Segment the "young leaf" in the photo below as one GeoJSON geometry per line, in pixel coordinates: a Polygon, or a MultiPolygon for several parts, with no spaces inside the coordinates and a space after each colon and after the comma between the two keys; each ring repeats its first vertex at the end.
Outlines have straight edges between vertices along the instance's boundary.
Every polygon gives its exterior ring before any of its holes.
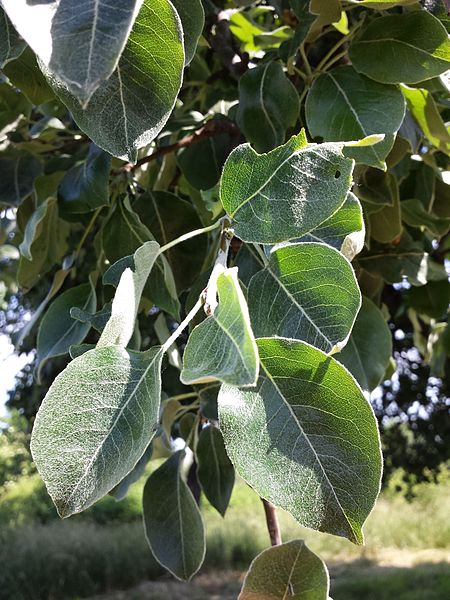
{"type": "Polygon", "coordinates": [[[99,85],[110,77],[116,67],[141,4],[143,0],[121,0],[120,6],[101,0],[82,0],[75,3],[69,0],[38,2],[30,2],[26,0],[3,0],[2,5],[18,31],[45,65],[65,83],[70,91],[82,104],[86,104],[99,85]]]}
{"type": "Polygon", "coordinates": [[[265,550],[254,559],[246,576],[238,600],[299,600],[328,600],[329,588],[329,576],[326,566],[322,560],[308,548],[302,540],[294,540],[279,546],[273,547],[265,550]]]}
{"type": "Polygon", "coordinates": [[[143,290],[155,262],[158,256],[160,247],[157,242],[149,241],[144,244],[134,253],[133,258],[134,271],[128,267],[122,273],[112,305],[111,315],[99,340],[97,347],[114,345],[127,346],[133,334],[136,319],[143,290]]]}
{"type": "Polygon", "coordinates": [[[0,67],[2,69],[10,61],[18,57],[25,48],[26,44],[17,33],[4,11],[0,5],[0,67]]]}
{"type": "Polygon", "coordinates": [[[241,130],[259,153],[266,152],[284,143],[287,129],[294,126],[298,117],[300,108],[297,90],[284,73],[280,63],[268,62],[248,71],[241,78],[239,84],[239,106],[237,114],[237,121],[241,130]]]}
{"type": "Polygon", "coordinates": [[[241,145],[231,153],[224,167],[220,191],[222,204],[231,218],[236,235],[245,241],[271,244],[301,237],[325,221],[343,204],[350,189],[353,161],[342,155],[343,144],[308,144],[304,132],[291,138],[285,145],[260,156],[247,144],[241,145]]]}
{"type": "Polygon", "coordinates": [[[237,275],[237,268],[230,268],[220,274],[217,280],[219,303],[214,313],[194,328],[189,338],[183,357],[183,369],[181,375],[181,381],[185,384],[200,383],[215,379],[231,384],[243,386],[253,385],[257,382],[259,368],[257,348],[251,327],[246,301],[240,287],[237,275]]]}
{"type": "Polygon", "coordinates": [[[144,0],[143,4],[119,61],[112,75],[99,86],[84,109],[62,81],[50,70],[44,71],[54,90],[71,112],[79,127],[99,146],[114,156],[135,162],[138,149],[149,144],[161,130],[170,116],[181,84],[184,64],[184,54],[181,25],[176,11],[168,0],[144,0]]]}
{"type": "Polygon", "coordinates": [[[373,20],[351,44],[349,50],[349,56],[355,69],[359,72],[379,82],[392,84],[399,83],[417,83],[437,76],[446,71],[450,68],[450,43],[447,32],[439,20],[425,10],[419,10],[400,15],[392,15],[373,20]]]}
{"type": "Polygon", "coordinates": [[[130,352],[119,346],[111,346],[93,349],[73,360],[52,384],[37,414],[31,441],[31,449],[34,461],[60,516],[64,518],[86,509],[116,486],[135,466],[153,437],[159,420],[161,385],[161,363],[163,355],[161,348],[155,347],[143,353],[130,352]]]}
{"type": "Polygon", "coordinates": [[[204,428],[200,434],[197,446],[196,453],[197,461],[198,465],[197,476],[204,493],[211,505],[215,507],[223,517],[228,507],[234,485],[235,477],[234,468],[226,452],[222,435],[218,428],[211,425],[204,428]]]}
{"type": "Polygon", "coordinates": [[[361,304],[361,297],[353,269],[340,252],[324,244],[314,243],[299,243],[272,249],[268,265],[251,279],[248,292],[250,317],[256,337],[278,336],[305,341],[327,352],[331,351],[335,346],[340,347],[345,345],[352,328],[361,304]]]}
{"type": "Polygon", "coordinates": [[[392,336],[382,312],[370,299],[364,297],[361,308],[346,347],[334,357],[341,363],[353,374],[363,390],[371,392],[379,385],[386,371],[392,352],[392,336]]]}
{"type": "Polygon", "coordinates": [[[188,580],[196,573],[203,563],[205,552],[205,534],[201,514],[192,494],[182,477],[180,471],[185,451],[179,451],[173,455],[149,477],[144,489],[143,496],[144,523],[147,540],[153,554],[157,561],[179,579],[188,580]]]}
{"type": "Polygon", "coordinates": [[[44,365],[48,359],[68,353],[71,345],[77,345],[82,343],[90,329],[90,324],[85,324],[73,319],[71,315],[71,308],[77,307],[83,310],[95,310],[96,304],[95,289],[89,284],[84,284],[68,289],[63,293],[52,303],[41,321],[37,338],[37,375],[39,380],[44,365]]]}
{"type": "Polygon", "coordinates": [[[365,237],[365,227],[362,209],[361,205],[357,197],[351,192],[349,192],[345,201],[341,208],[328,219],[315,229],[311,231],[298,241],[313,242],[322,242],[329,245],[338,250],[350,261],[363,249],[365,237]]]}
{"type": "Polygon", "coordinates": [[[371,511],[379,492],[382,463],[380,443],[376,420],[370,405],[352,376],[336,360],[317,349],[304,343],[285,339],[264,338],[258,340],[262,372],[256,388],[247,390],[223,384],[219,397],[219,420],[228,454],[239,474],[264,498],[291,513],[301,524],[314,529],[346,537],[359,545],[363,542],[362,525],[371,511]]]}
{"type": "Polygon", "coordinates": [[[346,141],[357,140],[373,134],[385,133],[385,139],[375,145],[357,148],[346,148],[344,154],[361,163],[382,169],[386,169],[385,158],[393,146],[395,134],[401,125],[405,112],[405,101],[397,87],[378,83],[360,74],[350,66],[344,66],[322,74],[314,82],[308,95],[306,103],[306,116],[309,130],[313,138],[319,136],[326,141],[346,141]],[[330,118],[323,117],[330,114],[330,118]]]}
{"type": "Polygon", "coordinates": [[[194,57],[198,42],[203,30],[205,16],[201,0],[191,0],[187,3],[186,0],[171,0],[181,20],[184,35],[185,63],[187,65],[191,62],[194,57]]]}

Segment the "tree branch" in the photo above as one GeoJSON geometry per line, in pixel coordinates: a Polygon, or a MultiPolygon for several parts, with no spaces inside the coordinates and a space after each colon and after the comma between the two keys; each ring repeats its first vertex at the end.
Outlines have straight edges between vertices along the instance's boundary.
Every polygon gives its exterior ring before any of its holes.
{"type": "Polygon", "coordinates": [[[282,544],[281,533],[277,515],[275,506],[266,500],[262,498],[261,499],[264,507],[266,519],[267,527],[269,534],[272,546],[277,546],[282,544]]]}
{"type": "Polygon", "coordinates": [[[209,120],[205,125],[195,131],[190,135],[185,137],[170,145],[160,147],[151,154],[140,159],[135,164],[127,163],[112,173],[116,175],[124,172],[131,173],[143,165],[166,155],[191,146],[201,141],[222,133],[227,133],[236,138],[240,136],[240,130],[234,122],[225,119],[221,120],[209,120]]]}

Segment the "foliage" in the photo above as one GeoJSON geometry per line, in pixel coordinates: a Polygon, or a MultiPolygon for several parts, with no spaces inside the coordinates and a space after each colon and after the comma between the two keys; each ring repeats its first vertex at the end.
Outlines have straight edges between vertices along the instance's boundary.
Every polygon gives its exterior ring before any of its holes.
{"type": "MultiPolygon", "coordinates": [[[[234,479],[233,468],[267,501],[286,509],[303,525],[363,544],[362,528],[378,497],[382,466],[377,420],[366,396],[394,371],[388,319],[406,318],[413,326],[417,345],[438,376],[444,372],[449,350],[447,315],[450,288],[445,267],[450,226],[448,167],[450,149],[448,83],[443,75],[450,65],[449,23],[441,2],[329,0],[215,1],[172,2],[161,0],[114,2],[62,2],[33,3],[2,0],[0,60],[4,75],[0,83],[0,182],[2,288],[6,307],[29,302],[32,318],[13,327],[17,346],[37,348],[36,376],[47,393],[36,416],[31,445],[34,461],[62,518],[87,509],[109,492],[121,498],[151,458],[169,458],[149,477],[143,497],[146,535],[156,560],[181,579],[193,577],[205,555],[205,535],[197,504],[201,490],[222,515],[226,511],[234,479]],[[389,297],[392,286],[406,290],[393,312],[389,297]],[[189,450],[175,450],[171,440],[182,438],[189,450]]],[[[328,597],[326,567],[299,542],[266,552],[291,563],[293,547],[317,600],[328,597]]],[[[279,597],[295,585],[294,568],[279,597]]],[[[257,594],[271,594],[260,577],[257,594]]]]}

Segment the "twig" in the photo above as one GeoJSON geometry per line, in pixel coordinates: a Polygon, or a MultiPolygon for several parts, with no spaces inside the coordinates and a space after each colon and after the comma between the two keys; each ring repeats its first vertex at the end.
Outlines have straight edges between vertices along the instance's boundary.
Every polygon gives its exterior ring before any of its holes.
{"type": "Polygon", "coordinates": [[[262,498],[261,499],[264,507],[266,519],[267,527],[269,534],[272,546],[277,546],[282,544],[281,533],[277,515],[275,506],[266,500],[262,498]]]}
{"type": "Polygon", "coordinates": [[[240,131],[236,124],[230,121],[222,120],[210,120],[203,126],[190,135],[183,138],[172,144],[158,148],[153,153],[138,160],[135,164],[127,163],[115,171],[113,171],[113,175],[117,175],[121,173],[132,173],[141,166],[166,155],[177,151],[183,148],[189,147],[201,141],[222,133],[228,133],[233,136],[240,136],[240,131]]]}

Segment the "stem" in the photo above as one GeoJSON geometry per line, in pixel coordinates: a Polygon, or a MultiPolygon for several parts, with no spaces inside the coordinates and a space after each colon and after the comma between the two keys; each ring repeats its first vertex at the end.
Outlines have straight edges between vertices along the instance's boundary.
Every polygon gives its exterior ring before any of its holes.
{"type": "Polygon", "coordinates": [[[334,54],[342,45],[343,44],[348,41],[348,36],[344,36],[334,45],[319,63],[316,70],[321,71],[328,61],[334,54]]]}
{"type": "Polygon", "coordinates": [[[186,317],[180,324],[176,330],[167,340],[162,346],[163,352],[166,352],[177,339],[186,328],[201,308],[204,302],[204,301],[201,295],[196,303],[186,317]]]}
{"type": "Polygon", "coordinates": [[[275,506],[266,500],[262,498],[261,499],[264,507],[266,519],[267,527],[271,542],[271,546],[278,546],[282,544],[281,532],[275,506]]]}
{"type": "Polygon", "coordinates": [[[196,392],[189,392],[191,393],[186,393],[173,396],[172,396],[167,400],[174,400],[178,401],[192,398],[196,398],[198,397],[198,393],[196,392]]]}
{"type": "Polygon", "coordinates": [[[328,70],[331,66],[337,62],[342,58],[346,56],[348,52],[349,51],[345,50],[336,55],[323,67],[322,71],[324,71],[328,70]]]}
{"type": "Polygon", "coordinates": [[[203,228],[191,231],[185,234],[161,247],[159,253],[161,254],[165,252],[171,248],[181,243],[199,235],[205,234],[218,228],[222,225],[222,221],[220,220],[210,226],[203,228]]]}
{"type": "Polygon", "coordinates": [[[218,305],[217,297],[218,293],[217,286],[217,280],[220,274],[227,268],[229,248],[233,237],[233,231],[228,228],[230,223],[227,217],[225,217],[221,220],[222,228],[219,249],[216,258],[214,266],[207,285],[205,297],[205,312],[208,316],[213,314],[218,305]]]}
{"type": "Polygon", "coordinates": [[[262,248],[258,245],[260,244],[253,244],[253,246],[258,254],[262,261],[264,266],[267,266],[268,262],[267,256],[266,255],[262,248]]]}
{"type": "Polygon", "coordinates": [[[299,48],[302,59],[308,76],[312,76],[312,70],[305,51],[304,44],[301,44],[299,48]]]}

